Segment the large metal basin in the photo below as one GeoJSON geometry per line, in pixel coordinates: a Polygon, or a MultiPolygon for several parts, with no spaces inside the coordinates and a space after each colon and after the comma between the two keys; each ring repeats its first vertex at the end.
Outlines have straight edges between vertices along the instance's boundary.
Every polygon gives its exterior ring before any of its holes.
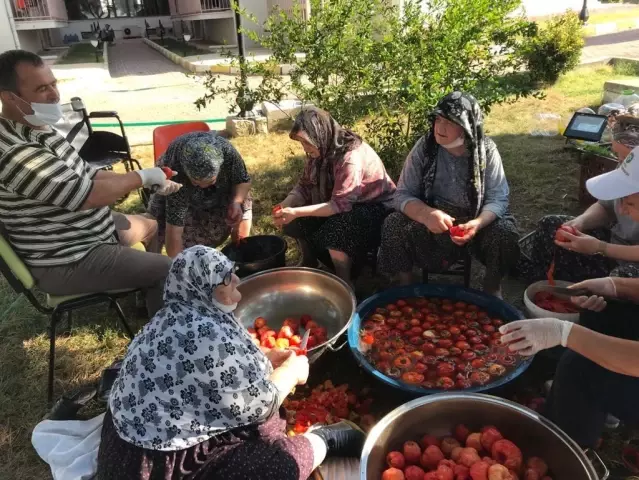
{"type": "Polygon", "coordinates": [[[306,268],[279,268],[258,273],[243,279],[238,288],[242,294],[242,298],[235,311],[235,316],[244,327],[251,327],[257,317],[264,317],[270,326],[279,328],[286,317],[298,318],[305,314],[311,315],[315,321],[327,329],[327,341],[309,350],[309,361],[314,361],[328,348],[332,348],[340,335],[347,330],[356,306],[356,297],[346,282],[331,274],[319,270],[306,268]]]}
{"type": "Polygon", "coordinates": [[[609,475],[602,462],[599,475],[586,455],[572,439],[554,424],[535,412],[515,403],[496,397],[480,394],[456,393],[445,393],[419,398],[399,407],[388,414],[373,428],[368,437],[361,456],[360,473],[360,480],[379,480],[385,467],[385,457],[389,450],[397,450],[407,440],[418,439],[426,433],[441,436],[449,435],[456,424],[463,423],[476,432],[483,425],[495,425],[505,437],[515,442],[522,450],[526,458],[532,456],[539,456],[545,459],[549,466],[553,479],[562,480],[603,480],[609,475]]]}

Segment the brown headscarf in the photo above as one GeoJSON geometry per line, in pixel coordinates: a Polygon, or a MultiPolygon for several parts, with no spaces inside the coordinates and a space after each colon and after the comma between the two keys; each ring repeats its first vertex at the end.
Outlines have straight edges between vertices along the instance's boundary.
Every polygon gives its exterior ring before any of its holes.
{"type": "Polygon", "coordinates": [[[334,164],[343,158],[347,152],[356,148],[362,143],[362,139],[355,133],[344,128],[335,121],[328,112],[314,107],[309,107],[302,110],[296,118],[289,136],[294,140],[303,139],[317,148],[321,154],[316,160],[308,157],[307,164],[299,184],[311,187],[313,205],[330,201],[334,184],[334,164]]]}

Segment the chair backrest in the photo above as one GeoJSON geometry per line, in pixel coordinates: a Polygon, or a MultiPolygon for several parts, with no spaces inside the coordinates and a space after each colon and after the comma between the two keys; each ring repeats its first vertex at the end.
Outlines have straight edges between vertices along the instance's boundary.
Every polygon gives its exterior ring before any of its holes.
{"type": "Polygon", "coordinates": [[[153,132],[154,158],[156,162],[161,155],[166,151],[170,143],[176,138],[187,133],[199,131],[210,131],[209,125],[204,122],[188,122],[184,123],[163,126],[155,128],[153,132]]]}
{"type": "Polygon", "coordinates": [[[31,290],[35,285],[35,281],[28,268],[17,254],[5,236],[0,231],[0,269],[12,287],[19,293],[31,290]]]}
{"type": "Polygon", "coordinates": [[[76,151],[80,151],[90,136],[90,132],[84,115],[82,111],[74,110],[71,103],[62,104],[63,117],[54,127],[57,132],[62,136],[66,138],[76,151]]]}

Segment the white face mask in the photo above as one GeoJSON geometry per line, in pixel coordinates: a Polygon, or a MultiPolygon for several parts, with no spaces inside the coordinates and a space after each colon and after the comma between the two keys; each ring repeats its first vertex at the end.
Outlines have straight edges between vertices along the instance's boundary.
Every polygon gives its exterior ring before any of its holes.
{"type": "Polygon", "coordinates": [[[448,144],[442,144],[441,146],[447,149],[452,149],[457,148],[465,144],[465,137],[462,135],[452,142],[448,144]]]}
{"type": "Polygon", "coordinates": [[[60,121],[63,116],[62,108],[60,102],[52,103],[30,103],[30,104],[23,99],[16,95],[15,96],[23,102],[29,104],[33,111],[33,114],[24,114],[20,108],[20,112],[24,115],[24,120],[30,124],[37,127],[53,125],[60,121]]]}

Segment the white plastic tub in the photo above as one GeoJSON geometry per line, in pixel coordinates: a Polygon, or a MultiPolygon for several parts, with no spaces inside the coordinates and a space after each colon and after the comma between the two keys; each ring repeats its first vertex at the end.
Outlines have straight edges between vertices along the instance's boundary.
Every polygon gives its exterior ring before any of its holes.
{"type": "MultiPolygon", "coordinates": [[[[579,317],[579,313],[557,313],[543,309],[534,304],[533,301],[535,294],[542,290],[542,288],[548,285],[548,281],[544,280],[533,283],[529,286],[524,293],[524,302],[528,315],[532,318],[557,318],[561,320],[566,320],[574,323],[578,323],[579,317]]],[[[556,280],[555,285],[559,287],[567,287],[573,284],[571,282],[556,280]]]]}

